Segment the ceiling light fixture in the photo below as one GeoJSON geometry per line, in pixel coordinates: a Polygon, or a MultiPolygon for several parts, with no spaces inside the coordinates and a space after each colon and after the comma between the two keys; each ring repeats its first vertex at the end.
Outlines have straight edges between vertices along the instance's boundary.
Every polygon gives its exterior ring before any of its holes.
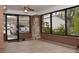
{"type": "Polygon", "coordinates": [[[27,13],[29,11],[25,9],[24,12],[27,13]]]}

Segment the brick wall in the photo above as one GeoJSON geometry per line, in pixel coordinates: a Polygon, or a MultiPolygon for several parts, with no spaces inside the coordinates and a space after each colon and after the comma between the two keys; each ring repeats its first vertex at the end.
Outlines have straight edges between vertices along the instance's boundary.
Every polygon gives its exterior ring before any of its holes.
{"type": "Polygon", "coordinates": [[[4,44],[3,33],[3,14],[4,10],[3,12],[3,8],[4,7],[0,6],[0,48],[4,48],[4,44]]]}
{"type": "Polygon", "coordinates": [[[41,36],[41,38],[47,40],[54,41],[67,44],[75,46],[79,46],[79,41],[78,37],[67,36],[55,35],[42,33],[41,36]]]}

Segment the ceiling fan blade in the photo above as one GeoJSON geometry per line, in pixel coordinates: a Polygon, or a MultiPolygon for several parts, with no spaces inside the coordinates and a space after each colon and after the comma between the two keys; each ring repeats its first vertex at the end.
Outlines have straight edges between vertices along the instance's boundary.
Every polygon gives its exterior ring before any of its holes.
{"type": "Polygon", "coordinates": [[[24,5],[24,10],[33,11],[35,10],[30,8],[31,7],[25,6],[24,5]]]}
{"type": "Polygon", "coordinates": [[[34,9],[28,8],[30,11],[34,11],[34,9]]]}

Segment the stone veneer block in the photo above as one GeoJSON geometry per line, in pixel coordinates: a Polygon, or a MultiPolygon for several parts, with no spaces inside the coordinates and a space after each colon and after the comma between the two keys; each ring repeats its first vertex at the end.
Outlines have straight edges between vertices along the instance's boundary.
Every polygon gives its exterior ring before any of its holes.
{"type": "Polygon", "coordinates": [[[35,39],[40,39],[40,24],[39,26],[40,21],[40,17],[36,15],[32,17],[33,21],[32,26],[32,38],[35,39]]]}

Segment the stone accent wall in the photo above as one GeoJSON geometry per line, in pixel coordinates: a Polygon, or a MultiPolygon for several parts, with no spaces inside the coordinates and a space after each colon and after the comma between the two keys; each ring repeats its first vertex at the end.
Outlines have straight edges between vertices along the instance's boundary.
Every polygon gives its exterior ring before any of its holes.
{"type": "Polygon", "coordinates": [[[33,20],[32,23],[32,39],[40,39],[40,23],[39,25],[40,21],[40,17],[38,16],[33,16],[32,19],[33,20]]]}
{"type": "Polygon", "coordinates": [[[4,43],[3,34],[4,36],[3,31],[3,13],[4,11],[2,6],[0,6],[0,48],[4,48],[4,43]]]}

